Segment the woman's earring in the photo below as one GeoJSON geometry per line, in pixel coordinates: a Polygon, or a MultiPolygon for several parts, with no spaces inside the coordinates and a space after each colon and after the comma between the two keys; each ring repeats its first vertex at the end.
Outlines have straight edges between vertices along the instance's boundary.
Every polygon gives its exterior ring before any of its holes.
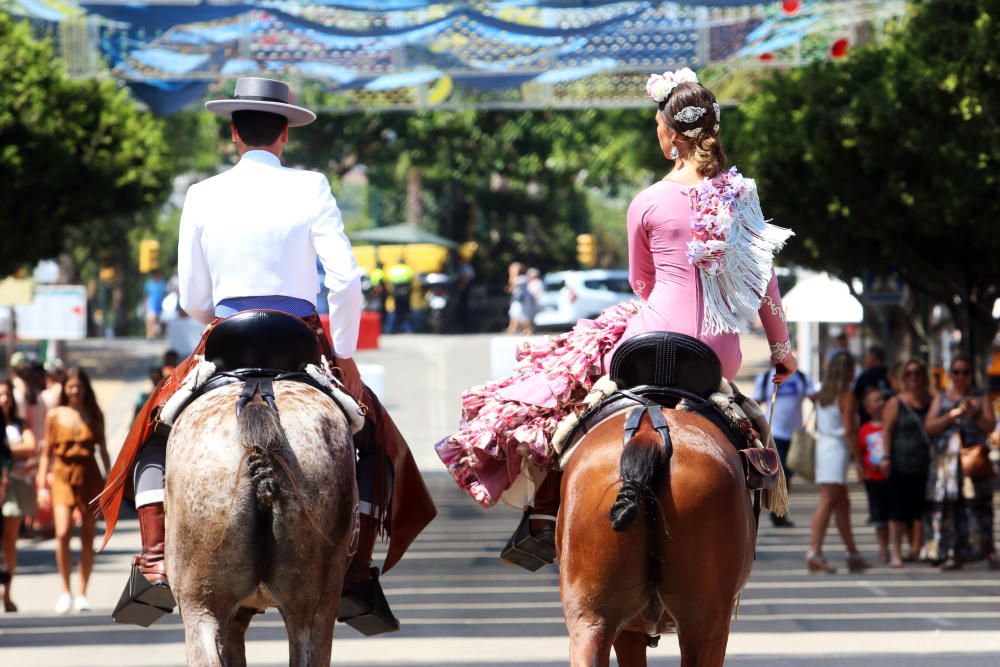
{"type": "Polygon", "coordinates": [[[669,157],[670,160],[677,160],[679,157],[679,152],[676,146],[672,145],[669,157]]]}

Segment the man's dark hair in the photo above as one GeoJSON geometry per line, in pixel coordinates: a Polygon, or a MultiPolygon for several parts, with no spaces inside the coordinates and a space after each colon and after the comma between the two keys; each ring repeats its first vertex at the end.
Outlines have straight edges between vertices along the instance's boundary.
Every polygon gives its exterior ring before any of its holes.
{"type": "Polygon", "coordinates": [[[886,352],[882,347],[878,346],[870,346],[867,351],[867,353],[879,361],[879,363],[884,364],[886,359],[886,352]]]}
{"type": "Polygon", "coordinates": [[[243,110],[232,112],[232,121],[240,138],[247,146],[254,147],[269,146],[275,142],[287,126],[287,119],[279,114],[257,111],[243,110]]]}

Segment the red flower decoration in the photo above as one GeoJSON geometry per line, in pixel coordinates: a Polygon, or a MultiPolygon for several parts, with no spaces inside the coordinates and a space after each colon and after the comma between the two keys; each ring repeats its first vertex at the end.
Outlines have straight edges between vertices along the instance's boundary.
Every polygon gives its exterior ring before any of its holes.
{"type": "Polygon", "coordinates": [[[759,55],[759,60],[766,62],[773,61],[775,57],[773,53],[767,52],[759,55]]]}
{"type": "Polygon", "coordinates": [[[797,14],[802,4],[797,0],[786,0],[782,2],[782,7],[784,12],[789,15],[793,15],[797,14]]]}
{"type": "Polygon", "coordinates": [[[832,57],[839,58],[846,56],[850,44],[848,38],[840,38],[831,45],[830,52],[832,57]]]}

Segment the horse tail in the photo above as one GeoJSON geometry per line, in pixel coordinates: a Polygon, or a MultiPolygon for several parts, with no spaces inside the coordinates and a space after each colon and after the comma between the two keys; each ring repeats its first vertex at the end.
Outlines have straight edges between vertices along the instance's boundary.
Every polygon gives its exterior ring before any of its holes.
{"type": "Polygon", "coordinates": [[[265,511],[271,510],[279,494],[278,481],[275,474],[274,459],[277,451],[288,445],[287,438],[281,426],[277,412],[264,402],[255,400],[245,405],[239,412],[237,419],[237,429],[239,442],[248,453],[248,469],[258,508],[265,511]]]}
{"type": "Polygon", "coordinates": [[[655,486],[667,462],[667,456],[662,446],[659,434],[654,429],[648,429],[636,434],[626,443],[620,459],[620,479],[622,487],[610,512],[612,527],[616,532],[623,532],[629,528],[637,515],[643,500],[655,505],[657,504],[655,486]]]}

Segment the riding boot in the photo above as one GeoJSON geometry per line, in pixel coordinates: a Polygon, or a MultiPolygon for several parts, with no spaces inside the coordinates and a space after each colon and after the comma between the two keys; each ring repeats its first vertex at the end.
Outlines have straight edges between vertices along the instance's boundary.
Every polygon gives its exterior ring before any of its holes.
{"type": "Polygon", "coordinates": [[[561,472],[551,470],[537,489],[533,504],[525,512],[516,530],[501,553],[501,560],[507,563],[519,566],[530,571],[536,571],[545,565],[553,563],[556,557],[555,540],[555,523],[560,503],[561,472]]]}
{"type": "Polygon", "coordinates": [[[168,586],[164,556],[164,537],[165,533],[164,516],[164,506],[162,502],[147,505],[137,508],[139,520],[142,549],[142,553],[137,559],[140,572],[150,584],[168,586]]]}
{"type": "Polygon", "coordinates": [[[171,612],[176,604],[167,580],[164,556],[164,506],[162,502],[142,506],[138,508],[142,549],[141,555],[132,558],[132,569],[129,580],[112,615],[116,622],[141,625],[147,627],[164,615],[171,612]]]}
{"type": "Polygon", "coordinates": [[[370,636],[400,630],[399,620],[392,613],[379,582],[379,570],[372,563],[377,527],[375,520],[369,514],[359,514],[360,526],[357,550],[348,568],[345,578],[337,614],[338,620],[346,623],[366,636],[370,636]]]}

